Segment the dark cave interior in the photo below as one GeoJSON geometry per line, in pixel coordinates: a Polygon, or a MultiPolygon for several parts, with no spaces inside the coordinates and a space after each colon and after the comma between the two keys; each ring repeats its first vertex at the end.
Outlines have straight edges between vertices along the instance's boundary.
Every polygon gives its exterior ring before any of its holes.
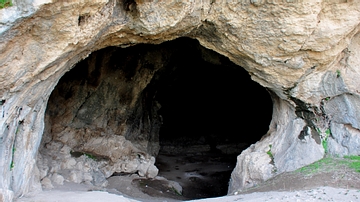
{"type": "Polygon", "coordinates": [[[189,199],[206,198],[226,195],[231,172],[236,164],[236,156],[249,146],[258,141],[267,133],[272,115],[272,101],[269,93],[266,89],[250,79],[250,75],[241,67],[236,65],[223,56],[200,46],[197,41],[189,39],[178,39],[175,53],[167,69],[172,71],[169,76],[161,77],[155,98],[161,105],[159,112],[163,119],[163,123],[160,129],[160,144],[161,148],[157,160],[157,165],[160,169],[159,175],[163,175],[168,179],[180,182],[184,188],[183,195],[189,199]],[[175,169],[178,174],[171,174],[175,169]]]}
{"type": "Polygon", "coordinates": [[[211,149],[216,149],[217,145],[229,143],[243,143],[252,144],[259,140],[268,131],[272,113],[272,102],[269,94],[266,89],[250,79],[249,74],[242,68],[229,61],[228,59],[209,50],[205,50],[195,41],[188,39],[181,39],[185,45],[179,46],[177,51],[169,65],[169,69],[174,69],[170,76],[165,77],[166,81],[158,85],[157,93],[155,99],[157,99],[161,105],[159,112],[163,119],[163,123],[160,132],[160,144],[165,144],[174,140],[178,144],[188,144],[187,139],[191,142],[205,142],[211,145],[211,149]],[[211,64],[211,60],[216,61],[211,64]]]}
{"type": "MultiPolygon", "coordinates": [[[[157,156],[156,165],[159,169],[159,175],[178,182],[183,188],[183,197],[189,199],[213,197],[226,195],[231,172],[236,163],[236,156],[267,133],[272,116],[272,101],[269,93],[266,89],[250,79],[249,74],[241,67],[234,64],[227,58],[215,52],[202,47],[197,40],[186,38],[182,38],[156,45],[141,44],[128,48],[109,47],[93,53],[87,58],[79,63],[61,79],[49,101],[47,114],[56,118],[50,118],[47,124],[63,122],[57,125],[70,126],[77,129],[84,127],[91,129],[92,135],[105,133],[122,134],[124,123],[131,124],[129,133],[124,135],[129,141],[136,141],[140,138],[135,135],[143,131],[152,131],[157,134],[158,142],[152,133],[143,139],[154,140],[155,144],[160,144],[160,150],[157,156]],[[135,79],[145,77],[149,72],[154,73],[135,105],[133,111],[123,113],[123,107],[132,105],[132,91],[140,80],[135,79]],[[149,120],[143,117],[158,117],[159,121],[149,120]],[[153,109],[154,103],[161,104],[160,108],[153,109]],[[81,114],[82,110],[86,106],[87,113],[81,114]],[[66,118],[70,121],[59,121],[66,118]],[[61,99],[55,98],[61,95],[61,99]],[[154,129],[157,124],[158,130],[154,129]]],[[[58,126],[54,128],[46,127],[48,131],[64,130],[58,126]]]]}

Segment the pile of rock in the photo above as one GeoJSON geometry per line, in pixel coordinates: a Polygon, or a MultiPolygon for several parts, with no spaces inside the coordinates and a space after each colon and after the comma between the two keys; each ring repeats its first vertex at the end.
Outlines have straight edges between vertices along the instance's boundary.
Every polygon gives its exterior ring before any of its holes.
{"type": "MultiPolygon", "coordinates": [[[[95,186],[102,187],[107,186],[107,178],[111,176],[115,173],[135,173],[142,177],[153,178],[157,176],[158,170],[154,164],[156,159],[152,156],[144,155],[138,152],[134,153],[128,152],[117,158],[111,155],[107,156],[105,149],[102,153],[95,148],[101,148],[101,144],[97,145],[92,145],[93,149],[91,153],[80,151],[75,151],[70,147],[60,142],[52,141],[45,145],[38,155],[37,163],[39,170],[39,175],[43,188],[50,189],[54,187],[54,185],[62,185],[65,181],[69,182],[91,184],[95,186]]],[[[121,136],[114,136],[115,138],[121,136]]]]}

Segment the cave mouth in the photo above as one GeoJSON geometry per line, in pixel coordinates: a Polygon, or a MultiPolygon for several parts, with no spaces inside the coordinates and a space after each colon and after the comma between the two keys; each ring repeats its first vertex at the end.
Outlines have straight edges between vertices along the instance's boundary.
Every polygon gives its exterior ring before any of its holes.
{"type": "Polygon", "coordinates": [[[188,199],[206,198],[226,195],[231,172],[236,164],[236,156],[249,146],[259,140],[268,130],[272,114],[272,102],[268,91],[250,79],[249,74],[241,67],[234,64],[225,57],[203,47],[195,40],[186,37],[156,45],[142,44],[126,48],[110,47],[94,52],[62,77],[50,96],[45,116],[45,127],[37,163],[39,168],[43,187],[50,188],[55,184],[61,184],[65,181],[89,184],[106,187],[108,179],[114,176],[123,176],[132,173],[143,178],[152,179],[157,175],[179,183],[183,188],[181,197],[188,199]]]}
{"type": "Polygon", "coordinates": [[[162,118],[159,139],[160,149],[156,164],[159,169],[159,174],[170,180],[179,182],[183,189],[183,196],[189,199],[196,199],[223,196],[227,194],[228,183],[238,155],[252,144],[258,141],[267,133],[272,116],[272,101],[268,91],[250,78],[249,74],[242,68],[233,63],[227,58],[202,47],[195,41],[188,39],[180,39],[184,42],[179,51],[172,60],[171,76],[166,76],[158,87],[155,99],[160,103],[161,107],[158,112],[162,118]]]}

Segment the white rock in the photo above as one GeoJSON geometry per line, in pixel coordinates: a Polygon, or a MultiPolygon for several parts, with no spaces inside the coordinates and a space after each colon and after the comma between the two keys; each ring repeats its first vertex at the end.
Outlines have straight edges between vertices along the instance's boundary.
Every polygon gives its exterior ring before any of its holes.
{"type": "Polygon", "coordinates": [[[51,181],[56,184],[59,185],[63,185],[64,183],[64,178],[63,176],[56,173],[54,173],[51,177],[51,181]]]}
{"type": "Polygon", "coordinates": [[[55,187],[53,186],[51,180],[47,177],[46,177],[42,179],[41,182],[42,187],[46,189],[51,189],[55,187]]]}
{"type": "Polygon", "coordinates": [[[83,174],[79,171],[77,171],[73,170],[69,175],[69,181],[72,182],[77,183],[81,183],[83,180],[83,174]]]}
{"type": "Polygon", "coordinates": [[[74,169],[77,162],[76,161],[74,158],[69,158],[71,159],[66,159],[62,161],[61,168],[62,169],[74,169]]]}

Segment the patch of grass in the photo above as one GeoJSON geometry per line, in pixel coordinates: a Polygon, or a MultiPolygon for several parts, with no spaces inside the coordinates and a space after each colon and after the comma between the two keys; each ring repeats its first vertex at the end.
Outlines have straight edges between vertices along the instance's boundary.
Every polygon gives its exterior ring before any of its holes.
{"type": "Polygon", "coordinates": [[[13,5],[12,2],[12,0],[0,0],[0,9],[7,7],[9,7],[13,5]]]}
{"type": "Polygon", "coordinates": [[[269,151],[267,151],[267,153],[271,159],[272,162],[274,159],[273,155],[271,151],[272,146],[270,143],[269,147],[269,151]]]}
{"type": "Polygon", "coordinates": [[[271,150],[272,149],[272,145],[270,143],[269,147],[269,151],[266,152],[269,156],[271,160],[270,163],[271,164],[274,166],[272,170],[273,173],[276,173],[277,171],[277,169],[275,165],[274,157],[271,150]]]}
{"type": "Polygon", "coordinates": [[[178,190],[173,187],[171,187],[172,191],[176,194],[180,196],[182,196],[182,193],[178,192],[178,190]]]}
{"type": "Polygon", "coordinates": [[[327,129],[325,132],[325,136],[323,140],[322,141],[322,145],[325,151],[326,154],[328,151],[328,137],[329,137],[331,133],[330,129],[327,129]]]}
{"type": "Polygon", "coordinates": [[[331,157],[326,157],[314,163],[303,167],[297,170],[299,172],[306,174],[313,174],[318,172],[326,166],[327,167],[335,162],[333,160],[331,157]]]}
{"type": "Polygon", "coordinates": [[[360,156],[344,156],[345,159],[349,159],[350,160],[349,165],[349,167],[353,169],[357,172],[360,172],[360,156]]]}
{"type": "Polygon", "coordinates": [[[338,169],[342,166],[346,166],[347,167],[353,169],[357,172],[360,172],[360,156],[344,156],[344,158],[326,157],[312,164],[303,167],[297,170],[297,171],[306,175],[309,175],[321,172],[329,172],[338,169]]]}

